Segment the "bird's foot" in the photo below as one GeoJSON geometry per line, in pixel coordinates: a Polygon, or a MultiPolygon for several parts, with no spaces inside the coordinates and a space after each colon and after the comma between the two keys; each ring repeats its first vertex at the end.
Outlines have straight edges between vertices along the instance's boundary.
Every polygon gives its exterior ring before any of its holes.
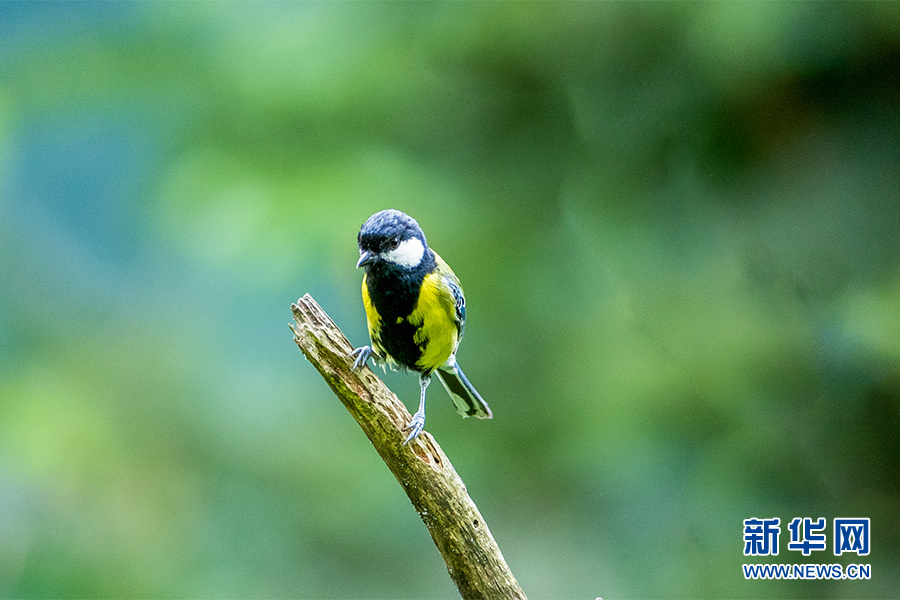
{"type": "Polygon", "coordinates": [[[351,368],[354,371],[358,370],[361,366],[365,365],[370,358],[377,355],[370,345],[365,345],[353,350],[349,355],[351,358],[355,357],[355,360],[351,368]]]}
{"type": "Polygon", "coordinates": [[[406,445],[411,441],[418,437],[418,436],[424,428],[425,418],[424,412],[417,412],[412,417],[408,425],[404,429],[404,431],[410,430],[410,432],[403,444],[406,445]]]}

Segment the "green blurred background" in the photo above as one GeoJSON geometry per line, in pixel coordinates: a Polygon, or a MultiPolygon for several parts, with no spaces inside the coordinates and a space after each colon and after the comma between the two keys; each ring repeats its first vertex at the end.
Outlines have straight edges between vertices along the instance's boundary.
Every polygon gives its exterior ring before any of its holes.
{"type": "MultiPolygon", "coordinates": [[[[2,2],[0,6],[0,595],[14,597],[445,598],[457,593],[425,528],[363,434],[291,341],[290,302],[310,291],[357,345],[366,341],[355,235],[369,214],[390,206],[414,215],[466,286],[470,317],[459,361],[494,410],[494,421],[460,420],[439,386],[431,390],[427,427],[452,459],[523,587],[533,598],[656,597],[886,597],[900,585],[900,3],[486,3],[2,2]],[[807,559],[787,549],[787,522],[798,517],[871,517],[872,555],[834,557],[830,546],[807,559]],[[746,582],[742,562],[872,563],[871,581],[746,582]],[[743,557],[742,519],[781,517],[781,555],[757,560],[743,557]]],[[[417,378],[388,372],[385,380],[414,408],[417,378]]]]}

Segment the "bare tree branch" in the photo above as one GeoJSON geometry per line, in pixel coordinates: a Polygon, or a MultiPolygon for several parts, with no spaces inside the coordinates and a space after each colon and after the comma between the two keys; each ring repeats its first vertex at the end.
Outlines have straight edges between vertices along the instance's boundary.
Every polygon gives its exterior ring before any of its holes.
{"type": "Polygon", "coordinates": [[[292,306],[294,339],[306,357],[317,369],[360,426],[407,494],[443,557],[450,575],[463,599],[526,599],[525,595],[506,563],[489,529],[449,460],[430,434],[424,432],[407,446],[403,446],[403,429],[411,417],[405,406],[369,368],[351,371],[352,360],[347,357],[353,348],[341,331],[308,293],[292,306]]]}

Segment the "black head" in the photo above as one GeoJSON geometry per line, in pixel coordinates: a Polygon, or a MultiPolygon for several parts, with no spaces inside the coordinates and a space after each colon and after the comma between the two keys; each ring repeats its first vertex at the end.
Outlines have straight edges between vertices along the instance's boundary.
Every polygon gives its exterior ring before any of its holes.
{"type": "Polygon", "coordinates": [[[392,209],[387,209],[374,214],[363,224],[358,235],[360,257],[357,267],[372,265],[381,262],[390,263],[408,269],[414,268],[421,263],[427,249],[427,244],[424,234],[416,221],[405,213],[392,209]]]}

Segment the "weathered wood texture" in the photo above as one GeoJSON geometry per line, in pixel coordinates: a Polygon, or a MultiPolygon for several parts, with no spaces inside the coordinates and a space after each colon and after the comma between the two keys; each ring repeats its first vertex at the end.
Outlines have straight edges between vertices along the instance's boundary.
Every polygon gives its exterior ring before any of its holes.
{"type": "Polygon", "coordinates": [[[411,417],[405,406],[368,367],[352,372],[349,353],[354,349],[341,331],[308,293],[292,306],[294,339],[306,357],[316,368],[360,426],[407,494],[444,559],[450,576],[464,599],[522,599],[526,597],[505,561],[489,529],[449,460],[430,434],[423,431],[417,439],[405,447],[403,429],[411,417]]]}

